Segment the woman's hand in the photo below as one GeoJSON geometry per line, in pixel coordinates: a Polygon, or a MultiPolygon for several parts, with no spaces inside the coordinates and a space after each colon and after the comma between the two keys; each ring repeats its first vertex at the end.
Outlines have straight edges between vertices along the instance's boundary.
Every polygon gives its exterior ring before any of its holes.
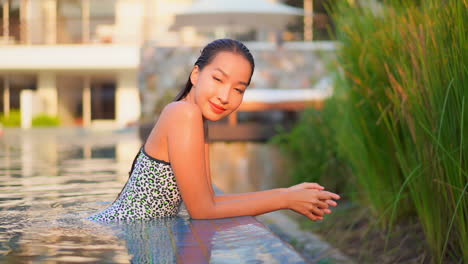
{"type": "MultiPolygon", "coordinates": [[[[303,183],[292,186],[286,189],[289,190],[310,189],[324,190],[325,188],[317,183],[307,182],[303,182],[303,183]]],[[[325,200],[326,203],[332,206],[337,206],[337,204],[335,201],[331,200],[325,200]]],[[[330,213],[332,212],[328,209],[324,210],[328,213],[330,213]]]]}
{"type": "Polygon", "coordinates": [[[324,187],[316,183],[305,182],[285,189],[287,199],[286,204],[287,208],[293,210],[306,216],[313,221],[322,220],[325,213],[331,213],[331,210],[328,209],[329,205],[336,207],[337,203],[331,199],[340,199],[340,196],[332,192],[324,191],[324,187]]]}
{"type": "Polygon", "coordinates": [[[286,189],[291,190],[307,189],[311,189],[324,190],[325,188],[317,183],[305,182],[303,182],[303,183],[292,186],[286,189]]]}

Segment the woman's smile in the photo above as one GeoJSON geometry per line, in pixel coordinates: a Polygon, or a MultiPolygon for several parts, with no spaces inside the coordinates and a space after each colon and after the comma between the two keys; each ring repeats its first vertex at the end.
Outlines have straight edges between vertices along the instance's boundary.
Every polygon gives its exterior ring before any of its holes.
{"type": "Polygon", "coordinates": [[[210,103],[211,107],[212,108],[214,112],[219,114],[225,112],[223,111],[227,110],[222,107],[211,102],[212,101],[207,101],[210,103]]]}

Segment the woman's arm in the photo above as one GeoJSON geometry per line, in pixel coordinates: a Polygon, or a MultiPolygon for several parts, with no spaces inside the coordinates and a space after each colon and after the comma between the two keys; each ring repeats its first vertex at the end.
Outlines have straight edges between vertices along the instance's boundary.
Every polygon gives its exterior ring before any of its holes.
{"type": "Polygon", "coordinates": [[[257,215],[281,209],[289,208],[298,211],[312,219],[316,219],[309,210],[322,215],[323,213],[316,210],[312,204],[328,207],[326,203],[318,201],[319,196],[323,199],[329,199],[330,195],[325,192],[319,194],[317,190],[304,190],[297,192],[277,192],[269,191],[270,195],[258,194],[240,199],[225,201],[216,201],[210,190],[211,186],[206,174],[204,131],[201,111],[196,105],[186,102],[171,103],[167,110],[166,114],[170,122],[170,132],[168,136],[168,148],[171,165],[176,177],[177,185],[181,192],[182,198],[191,217],[200,219],[219,218],[249,215],[257,215]]]}
{"type": "Polygon", "coordinates": [[[277,188],[268,190],[261,191],[242,193],[226,194],[216,195],[215,197],[215,201],[217,202],[235,200],[245,199],[254,198],[265,196],[278,195],[285,191],[285,188],[277,188]]]}
{"type": "Polygon", "coordinates": [[[213,188],[211,178],[211,174],[209,154],[209,147],[208,143],[205,143],[205,158],[206,174],[207,180],[210,187],[210,192],[213,197],[216,197],[213,188]]]}
{"type": "MultiPolygon", "coordinates": [[[[267,190],[254,192],[242,193],[227,194],[215,195],[213,188],[210,188],[212,194],[215,202],[228,201],[245,199],[254,198],[265,196],[277,195],[285,191],[285,188],[278,188],[267,190]]],[[[207,170],[206,172],[208,184],[212,187],[211,174],[210,162],[209,153],[209,144],[205,142],[205,162],[207,170]]]]}
{"type": "Polygon", "coordinates": [[[208,141],[208,130],[206,126],[204,127],[205,135],[205,142],[204,146],[205,154],[205,160],[206,172],[207,180],[210,187],[211,185],[210,191],[214,198],[215,202],[234,200],[253,198],[257,197],[264,196],[276,195],[285,190],[284,188],[280,188],[262,191],[243,193],[230,194],[226,194],[216,195],[212,187],[211,174],[210,161],[210,157],[209,153],[210,153],[208,141]]]}
{"type": "Polygon", "coordinates": [[[205,155],[205,130],[200,109],[195,105],[186,102],[172,103],[167,109],[168,118],[171,122],[170,129],[168,136],[168,144],[169,158],[183,199],[188,211],[193,218],[218,218],[254,214],[258,214],[283,208],[282,207],[281,199],[276,198],[278,201],[273,202],[268,196],[254,198],[252,197],[246,199],[256,201],[246,206],[245,199],[232,202],[221,201],[217,202],[215,196],[212,192],[212,185],[207,173],[209,166],[205,160],[210,157],[205,155]]]}

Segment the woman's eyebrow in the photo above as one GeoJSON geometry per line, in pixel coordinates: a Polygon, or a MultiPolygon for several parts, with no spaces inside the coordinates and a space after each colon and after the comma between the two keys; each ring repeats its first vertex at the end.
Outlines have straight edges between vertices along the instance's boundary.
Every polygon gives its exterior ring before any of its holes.
{"type": "MultiPolygon", "coordinates": [[[[221,72],[224,76],[229,77],[229,75],[219,68],[215,68],[214,70],[217,70],[221,72]]],[[[246,86],[247,86],[249,85],[245,82],[241,81],[237,82],[246,86]]]]}

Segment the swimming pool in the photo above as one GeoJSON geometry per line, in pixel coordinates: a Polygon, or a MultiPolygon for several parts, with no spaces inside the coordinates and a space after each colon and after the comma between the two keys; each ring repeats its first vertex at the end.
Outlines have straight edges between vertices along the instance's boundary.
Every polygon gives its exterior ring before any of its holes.
{"type": "Polygon", "coordinates": [[[98,132],[74,128],[44,129],[23,130],[17,129],[6,129],[0,140],[0,262],[13,263],[43,262],[48,263],[179,263],[305,263],[304,259],[287,244],[250,216],[212,220],[190,220],[186,211],[182,209],[178,217],[141,222],[113,224],[100,224],[84,218],[103,208],[113,201],[127,179],[133,158],[141,144],[135,130],[98,132]]]}

